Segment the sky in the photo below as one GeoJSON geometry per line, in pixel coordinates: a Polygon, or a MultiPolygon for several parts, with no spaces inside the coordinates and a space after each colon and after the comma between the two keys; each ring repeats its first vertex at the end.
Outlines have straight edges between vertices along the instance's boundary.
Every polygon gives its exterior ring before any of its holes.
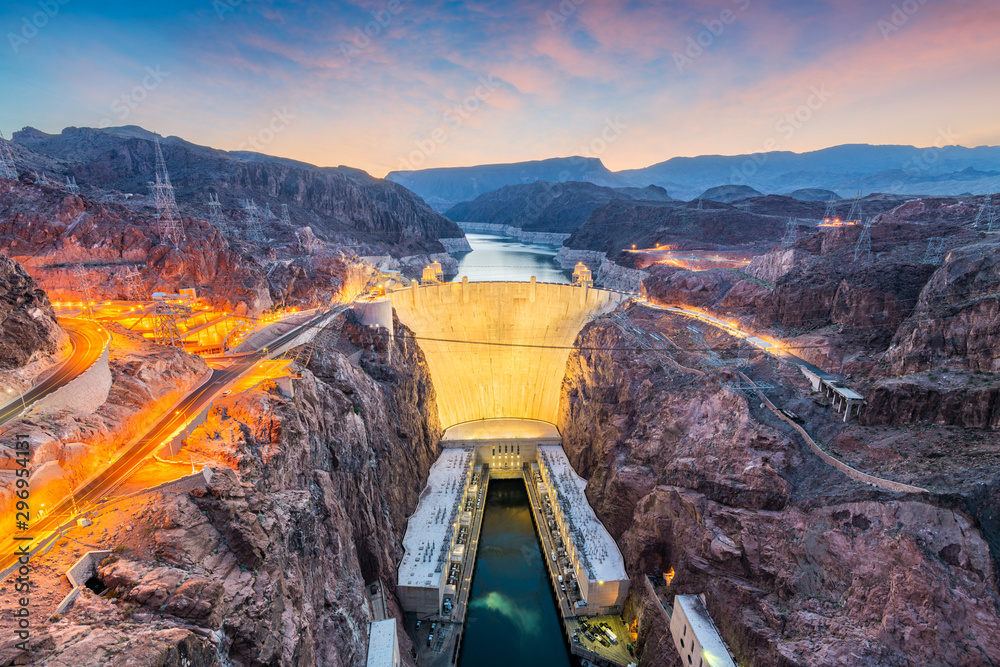
{"type": "Polygon", "coordinates": [[[302,2],[294,0],[102,0],[5,0],[0,10],[0,130],[7,136],[26,125],[54,134],[69,126],[139,125],[153,132],[227,150],[254,150],[326,166],[349,165],[381,177],[392,170],[509,162],[575,155],[598,157],[612,170],[640,168],[678,156],[746,154],[774,149],[804,152],[842,143],[1000,145],[1000,4],[992,0],[662,0],[463,0],[356,0],[352,2],[302,2]]]}

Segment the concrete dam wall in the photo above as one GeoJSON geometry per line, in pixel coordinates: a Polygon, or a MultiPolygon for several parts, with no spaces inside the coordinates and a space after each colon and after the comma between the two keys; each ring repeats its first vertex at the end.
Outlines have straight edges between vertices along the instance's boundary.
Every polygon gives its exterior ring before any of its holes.
{"type": "Polygon", "coordinates": [[[436,392],[442,428],[478,419],[519,418],[555,422],[562,383],[570,350],[580,330],[594,315],[609,312],[630,296],[621,293],[578,286],[529,282],[466,282],[425,285],[392,292],[391,299],[400,321],[413,331],[426,357],[436,392]]]}

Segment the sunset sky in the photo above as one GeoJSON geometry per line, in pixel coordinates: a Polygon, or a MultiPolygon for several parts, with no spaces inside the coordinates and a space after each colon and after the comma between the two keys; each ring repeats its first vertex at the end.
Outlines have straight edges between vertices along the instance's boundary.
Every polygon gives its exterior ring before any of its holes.
{"type": "Polygon", "coordinates": [[[843,143],[935,145],[944,135],[965,146],[1000,144],[1000,4],[992,0],[908,0],[904,2],[857,0],[562,1],[542,2],[381,0],[327,3],[260,0],[175,1],[11,0],[0,8],[4,37],[0,59],[0,128],[6,136],[27,124],[52,133],[67,126],[140,125],[153,131],[228,150],[246,148],[323,165],[350,165],[380,176],[396,168],[470,165],[582,154],[600,157],[613,170],[643,167],[677,156],[753,153],[770,146],[800,152],[843,143]]]}

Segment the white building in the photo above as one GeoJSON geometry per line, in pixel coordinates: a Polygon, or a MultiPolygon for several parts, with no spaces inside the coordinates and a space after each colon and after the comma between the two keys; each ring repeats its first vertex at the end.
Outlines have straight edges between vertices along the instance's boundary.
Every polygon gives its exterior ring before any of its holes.
{"type": "Polygon", "coordinates": [[[401,660],[398,639],[396,632],[396,618],[391,618],[386,620],[370,623],[370,635],[368,647],[367,667],[399,667],[401,660]]]}
{"type": "Polygon", "coordinates": [[[579,477],[570,464],[561,446],[539,446],[538,451],[538,468],[544,483],[538,488],[544,500],[547,494],[554,515],[556,527],[562,539],[565,552],[557,554],[558,558],[567,562],[579,584],[581,596],[587,603],[576,610],[580,615],[596,615],[620,612],[628,595],[630,581],[618,546],[594,513],[585,495],[586,481],[579,477]]]}
{"type": "Polygon", "coordinates": [[[475,497],[478,491],[478,485],[469,486],[473,479],[473,452],[460,449],[445,449],[430,470],[427,483],[414,513],[409,519],[403,542],[405,552],[397,572],[397,592],[404,610],[422,615],[441,615],[445,597],[456,595],[456,584],[448,581],[451,563],[462,563],[465,546],[460,537],[460,532],[467,540],[471,531],[471,513],[465,509],[467,493],[475,497]]]}
{"type": "Polygon", "coordinates": [[[689,667],[736,667],[725,644],[709,615],[700,596],[694,595],[679,595],[675,597],[670,626],[672,636],[683,663],[689,667]]]}

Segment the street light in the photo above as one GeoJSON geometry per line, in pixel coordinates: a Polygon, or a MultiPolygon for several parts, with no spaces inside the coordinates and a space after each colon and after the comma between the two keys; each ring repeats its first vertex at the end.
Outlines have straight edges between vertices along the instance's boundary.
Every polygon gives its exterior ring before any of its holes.
{"type": "MultiPolygon", "coordinates": [[[[22,409],[26,410],[26,406],[24,396],[23,397],[23,392],[19,389],[18,389],[22,403],[22,409]]],[[[6,389],[7,393],[13,395],[13,389],[9,388],[6,389]]]]}

